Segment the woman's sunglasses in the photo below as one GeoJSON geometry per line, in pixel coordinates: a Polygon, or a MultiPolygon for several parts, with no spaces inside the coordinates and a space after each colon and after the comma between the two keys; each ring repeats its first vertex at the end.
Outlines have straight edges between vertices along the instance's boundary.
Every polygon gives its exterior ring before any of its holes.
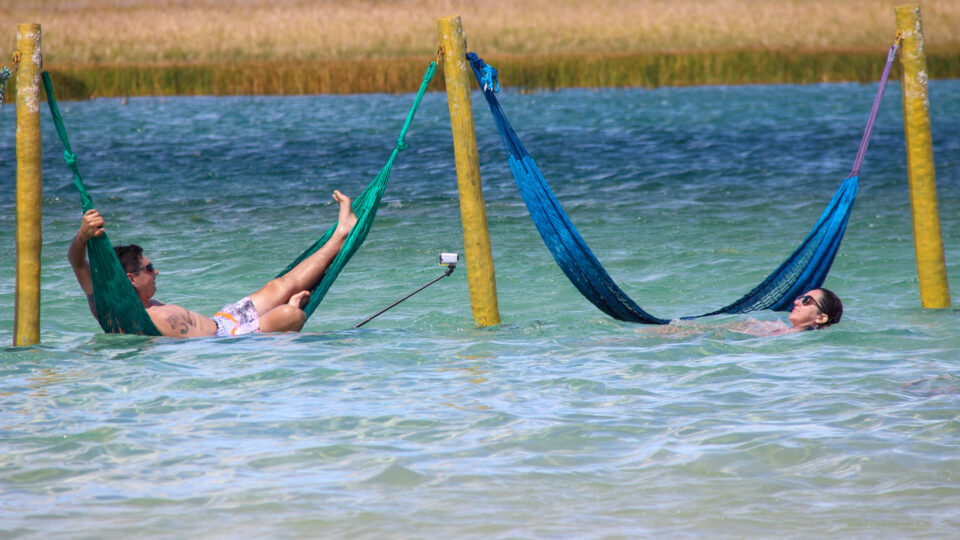
{"type": "Polygon", "coordinates": [[[798,299],[801,305],[806,306],[812,304],[817,307],[819,311],[823,312],[824,311],[822,307],[815,298],[808,294],[802,296],[798,299]]]}

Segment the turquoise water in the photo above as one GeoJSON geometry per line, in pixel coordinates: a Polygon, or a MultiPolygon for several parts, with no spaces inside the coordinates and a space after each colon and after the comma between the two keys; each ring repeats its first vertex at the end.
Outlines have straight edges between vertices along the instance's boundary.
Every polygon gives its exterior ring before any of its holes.
{"type": "MultiPolygon", "coordinates": [[[[464,250],[445,96],[428,94],[400,155],[371,235],[300,334],[186,341],[100,334],[64,257],[79,222],[79,204],[44,108],[44,236],[41,346],[13,349],[14,275],[14,108],[0,109],[0,211],[5,215],[0,260],[0,517],[0,538],[627,537],[949,537],[960,528],[960,442],[957,310],[920,310],[907,189],[899,87],[893,83],[883,105],[845,241],[826,284],[845,300],[844,322],[832,329],[771,338],[734,331],[749,316],[722,316],[660,328],[614,322],[579,296],[544,249],[509,174],[492,121],[475,94],[478,140],[503,325],[479,330],[473,322],[464,267],[357,331],[351,326],[440,274],[437,252],[464,250]]],[[[803,238],[851,166],[876,85],[830,85],[562,91],[524,95],[504,90],[500,101],[582,234],[624,289],[654,316],[673,317],[705,312],[741,296],[777,266],[803,238]]],[[[413,96],[344,96],[108,99],[61,104],[81,168],[114,243],[139,242],[160,271],[158,298],[208,314],[260,287],[334,221],[333,188],[356,195],[384,164],[413,96]]],[[[931,99],[941,218],[950,278],[960,277],[960,81],[933,81],[931,99]]],[[[753,313],[760,321],[785,320],[785,313],[753,313]]]]}

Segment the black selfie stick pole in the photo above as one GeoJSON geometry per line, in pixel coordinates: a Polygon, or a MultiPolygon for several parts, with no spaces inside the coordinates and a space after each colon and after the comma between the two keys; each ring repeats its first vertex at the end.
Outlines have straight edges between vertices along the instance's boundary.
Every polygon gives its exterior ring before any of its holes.
{"type": "Polygon", "coordinates": [[[444,273],[416,290],[393,303],[385,308],[355,325],[353,328],[358,328],[364,325],[376,317],[380,315],[404,301],[419,292],[443,278],[452,274],[455,269],[456,265],[449,265],[444,273]]]}

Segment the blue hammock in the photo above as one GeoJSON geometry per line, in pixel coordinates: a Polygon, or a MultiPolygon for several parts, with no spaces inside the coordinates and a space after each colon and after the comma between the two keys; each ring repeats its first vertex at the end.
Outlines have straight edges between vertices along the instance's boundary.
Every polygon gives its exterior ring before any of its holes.
{"type": "MultiPolygon", "coordinates": [[[[599,309],[618,320],[649,324],[668,324],[669,320],[653,316],[641,308],[616,284],[584,241],[549,187],[534,159],[527,151],[509,122],[495,95],[499,88],[495,70],[474,53],[469,53],[467,57],[489,106],[508,156],[510,168],[531,216],[543,240],[559,266],[578,290],[599,309]]],[[[795,298],[804,292],[821,287],[839,249],[859,186],[859,171],[898,46],[896,42],[890,49],[879,87],[851,174],[845,178],[810,233],[785,262],[756,287],[741,298],[722,308],[691,318],[730,313],[742,313],[767,309],[785,311],[790,309],[795,298]]]]}

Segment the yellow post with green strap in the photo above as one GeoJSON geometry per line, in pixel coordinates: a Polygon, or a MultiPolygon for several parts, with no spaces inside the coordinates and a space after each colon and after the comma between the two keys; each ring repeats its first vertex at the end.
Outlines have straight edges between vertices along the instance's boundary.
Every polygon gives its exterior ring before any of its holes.
{"type": "Polygon", "coordinates": [[[909,188],[912,211],[915,247],[921,303],[924,308],[950,308],[950,300],[937,199],[928,95],[928,74],[925,55],[920,8],[917,4],[895,6],[898,31],[902,39],[900,52],[903,111],[906,144],[909,188]]]}
{"type": "Polygon", "coordinates": [[[41,225],[42,203],[40,108],[41,38],[41,28],[39,24],[26,23],[17,25],[17,54],[16,102],[17,124],[16,147],[17,170],[16,205],[17,222],[16,243],[16,280],[13,346],[25,346],[39,343],[41,251],[42,241],[41,225]]]}
{"type": "Polygon", "coordinates": [[[460,16],[449,16],[438,20],[438,27],[446,88],[453,138],[464,240],[464,247],[471,304],[475,321],[481,327],[492,326],[500,323],[492,252],[482,188],[472,108],[470,67],[466,58],[465,41],[460,16]]]}

